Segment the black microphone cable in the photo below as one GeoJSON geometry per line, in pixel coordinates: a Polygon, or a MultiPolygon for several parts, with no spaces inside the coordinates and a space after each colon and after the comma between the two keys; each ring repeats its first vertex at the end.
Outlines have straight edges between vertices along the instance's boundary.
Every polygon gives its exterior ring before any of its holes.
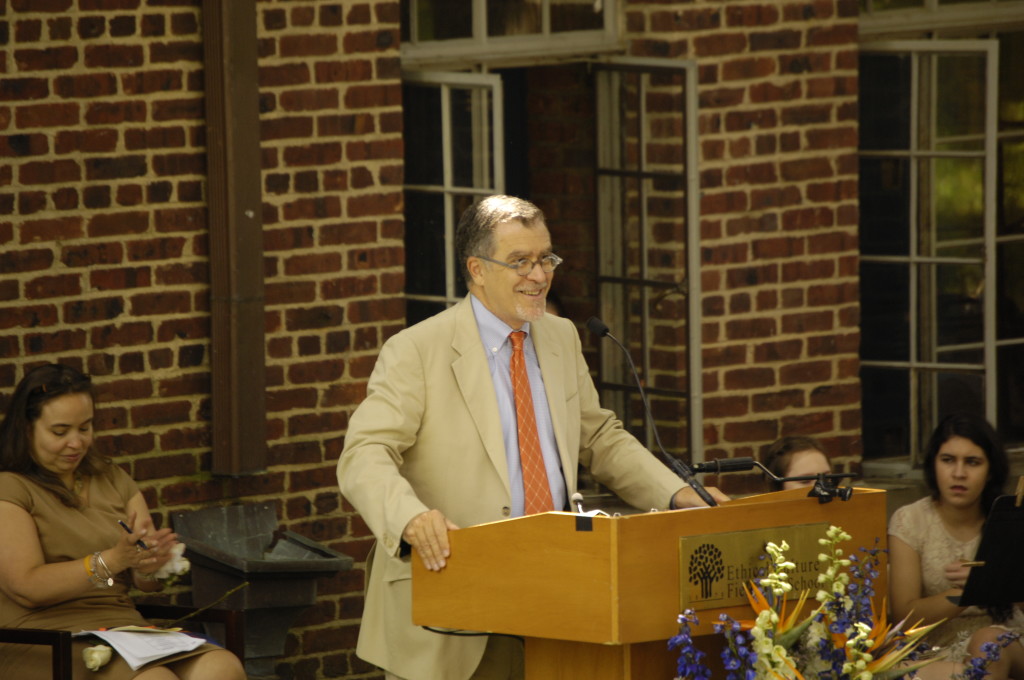
{"type": "Polygon", "coordinates": [[[639,392],[646,416],[650,422],[656,445],[664,462],[686,483],[687,483],[708,506],[714,507],[719,505],[701,483],[696,481],[688,467],[675,457],[669,455],[662,445],[656,424],[649,406],[648,400],[634,363],[629,352],[623,344],[611,334],[608,326],[602,321],[596,317],[591,317],[586,323],[587,328],[593,333],[601,337],[608,337],[621,349],[626,358],[639,392]]]}

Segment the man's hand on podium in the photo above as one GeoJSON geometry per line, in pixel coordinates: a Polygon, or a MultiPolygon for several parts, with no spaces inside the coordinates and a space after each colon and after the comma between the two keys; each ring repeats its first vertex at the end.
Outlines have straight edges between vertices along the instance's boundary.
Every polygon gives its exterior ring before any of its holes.
{"type": "Polygon", "coordinates": [[[403,533],[403,539],[410,545],[417,550],[428,570],[438,571],[445,567],[446,561],[450,554],[448,531],[460,528],[449,520],[438,509],[433,509],[416,516],[408,523],[403,533]]]}
{"type": "MultiPolygon", "coordinates": [[[[679,490],[673,497],[672,506],[675,509],[680,509],[696,507],[707,507],[707,503],[705,503],[691,487],[687,486],[679,490]]],[[[725,503],[731,501],[730,497],[725,494],[716,487],[704,487],[707,491],[716,502],[720,503],[725,503]]]]}

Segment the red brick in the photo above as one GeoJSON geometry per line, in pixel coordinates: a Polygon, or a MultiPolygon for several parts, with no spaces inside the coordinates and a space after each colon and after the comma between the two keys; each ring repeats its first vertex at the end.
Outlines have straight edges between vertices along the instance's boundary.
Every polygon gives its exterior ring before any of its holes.
{"type": "Polygon", "coordinates": [[[309,56],[331,56],[339,53],[336,34],[332,33],[311,34],[305,33],[301,35],[285,36],[279,39],[279,50],[282,57],[291,58],[309,56]]]}
{"type": "Polygon", "coordinates": [[[191,404],[187,401],[173,401],[165,399],[157,403],[135,405],[130,408],[131,423],[133,427],[140,428],[181,423],[187,423],[191,421],[191,404]]]}
{"type": "Polygon", "coordinates": [[[147,109],[145,101],[135,100],[116,100],[118,101],[90,103],[86,113],[86,121],[91,125],[112,125],[129,122],[140,123],[146,122],[147,109]]]}
{"type": "Polygon", "coordinates": [[[49,151],[49,144],[47,136],[42,134],[16,134],[12,135],[0,136],[0,157],[10,158],[16,156],[22,157],[44,155],[49,151]]]}
{"type": "Polygon", "coordinates": [[[78,52],[76,48],[72,46],[32,49],[15,49],[12,54],[20,72],[29,72],[39,70],[56,70],[61,71],[72,68],[77,62],[78,52]]]}
{"type": "Polygon", "coordinates": [[[153,102],[153,120],[158,121],[203,121],[203,100],[196,97],[190,97],[181,99],[165,99],[153,102]]]}
{"type": "Polygon", "coordinates": [[[82,175],[79,163],[71,159],[62,160],[31,162],[25,163],[18,168],[18,176],[21,183],[26,185],[41,184],[53,184],[58,183],[63,184],[80,181],[82,175]]]}
{"type": "Polygon", "coordinates": [[[788,333],[801,334],[811,332],[824,332],[833,330],[834,325],[833,314],[829,311],[819,311],[815,312],[797,313],[785,315],[782,320],[781,333],[788,333]]]}
{"type": "Polygon", "coordinates": [[[778,427],[773,420],[762,420],[750,422],[728,422],[723,429],[723,438],[729,442],[762,442],[775,440],[778,436],[778,427]]]}
{"type": "Polygon", "coordinates": [[[298,166],[332,165],[342,161],[342,148],[340,143],[331,143],[289,146],[285,149],[283,159],[286,165],[293,167],[298,166]]]}
{"type": "Polygon", "coordinates": [[[79,105],[75,103],[41,103],[25,105],[25,107],[17,107],[14,111],[14,125],[21,130],[27,130],[35,128],[62,128],[71,127],[79,124],[79,105]]]}
{"type": "Polygon", "coordinates": [[[84,330],[64,330],[42,334],[27,334],[24,339],[26,353],[33,354],[53,354],[81,350],[85,348],[87,338],[84,330]]]}
{"type": "Polygon", "coordinates": [[[135,66],[141,66],[144,62],[144,53],[141,45],[94,44],[86,45],[84,49],[85,65],[90,68],[114,68],[118,69],[135,66]]]}
{"type": "Polygon", "coordinates": [[[815,435],[834,431],[834,419],[831,412],[818,412],[784,417],[781,422],[782,427],[781,436],[795,435],[815,435]]]}
{"type": "Polygon", "coordinates": [[[85,158],[86,179],[94,182],[139,177],[147,174],[147,161],[144,156],[134,155],[126,155],[110,158],[85,158]]]}
{"type": "Polygon", "coordinates": [[[5,78],[0,81],[0,101],[25,101],[43,99],[49,95],[49,87],[47,78],[5,78]]]}
{"type": "Polygon", "coordinates": [[[108,128],[95,128],[86,130],[68,130],[59,132],[56,137],[54,149],[58,154],[68,154],[77,152],[96,153],[108,153],[116,150],[119,136],[117,130],[108,128]]]}
{"type": "Polygon", "coordinates": [[[724,388],[728,390],[748,390],[773,386],[775,382],[775,370],[765,367],[755,367],[729,370],[724,373],[724,388]]]}
{"type": "Polygon", "coordinates": [[[284,139],[303,139],[313,137],[313,119],[308,116],[292,116],[283,118],[260,121],[261,139],[264,141],[284,139]]]}
{"type": "Polygon", "coordinates": [[[205,208],[186,208],[155,210],[154,215],[154,225],[158,232],[166,233],[184,231],[200,231],[207,227],[205,208]]]}
{"type": "Polygon", "coordinates": [[[120,298],[111,297],[107,298],[80,299],[64,303],[63,319],[66,324],[76,324],[110,320],[119,317],[124,311],[124,301],[120,298]]]}
{"type": "Polygon", "coordinates": [[[113,74],[107,73],[92,73],[76,76],[64,76],[54,79],[54,92],[64,99],[106,97],[118,95],[117,80],[113,74]]]}
{"type": "Polygon", "coordinates": [[[35,299],[70,296],[76,296],[81,294],[81,280],[78,274],[63,274],[52,276],[45,276],[29,280],[25,284],[25,299],[35,299]]]}
{"type": "Polygon", "coordinates": [[[151,277],[149,267],[130,268],[125,267],[113,269],[91,270],[89,274],[90,286],[96,290],[115,290],[147,287],[151,285],[151,277]]]}
{"type": "Polygon", "coordinates": [[[183,74],[179,71],[167,69],[168,70],[147,70],[135,73],[130,73],[121,75],[122,88],[126,94],[142,95],[156,93],[172,92],[181,90],[183,86],[182,78],[183,74]]]}
{"type": "Polygon", "coordinates": [[[209,284],[209,271],[208,264],[200,262],[188,263],[166,265],[156,268],[156,280],[159,285],[209,284]]]}
{"type": "MultiPolygon", "coordinates": [[[[57,242],[79,238],[83,237],[82,220],[78,217],[68,217],[64,218],[26,221],[22,224],[19,233],[19,242],[23,244],[38,242],[48,242],[53,241],[57,242]]],[[[5,267],[0,267],[0,271],[6,271],[5,267]]],[[[31,253],[37,251],[26,251],[31,253]]]]}
{"type": "Polygon", "coordinates": [[[0,314],[0,329],[21,328],[35,328],[55,325],[57,321],[57,311],[55,306],[49,304],[41,305],[22,306],[4,310],[4,313],[0,314]]]}
{"type": "Polygon", "coordinates": [[[136,316],[141,316],[167,314],[182,314],[191,311],[191,299],[189,294],[185,292],[160,292],[158,293],[145,293],[134,295],[129,298],[131,313],[136,316]]]}
{"type": "Polygon", "coordinates": [[[149,227],[149,213],[140,211],[128,211],[130,212],[107,213],[95,214],[88,222],[88,233],[90,237],[114,236],[139,233],[145,232],[149,227]]]}
{"type": "Polygon", "coordinates": [[[211,386],[211,375],[206,372],[185,374],[171,378],[161,379],[158,384],[158,393],[161,398],[188,396],[204,397],[210,394],[211,386]]]}
{"type": "Polygon", "coordinates": [[[805,405],[805,398],[804,391],[799,389],[791,389],[780,391],[756,394],[751,397],[752,410],[756,413],[786,410],[790,408],[803,408],[805,405]]]}
{"type": "Polygon", "coordinates": [[[324,252],[319,254],[301,255],[290,257],[285,260],[285,273],[289,275],[306,275],[336,272],[341,270],[341,255],[336,252],[324,252]]]}

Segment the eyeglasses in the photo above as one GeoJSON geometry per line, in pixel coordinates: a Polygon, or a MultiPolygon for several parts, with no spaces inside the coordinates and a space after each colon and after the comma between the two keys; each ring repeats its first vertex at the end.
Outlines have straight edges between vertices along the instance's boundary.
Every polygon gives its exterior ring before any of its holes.
{"type": "Polygon", "coordinates": [[[552,253],[542,257],[537,262],[526,258],[522,258],[510,263],[479,255],[475,256],[479,259],[503,266],[515,271],[520,277],[526,277],[530,275],[536,265],[540,265],[541,269],[544,273],[552,273],[564,260],[560,257],[552,253]]]}

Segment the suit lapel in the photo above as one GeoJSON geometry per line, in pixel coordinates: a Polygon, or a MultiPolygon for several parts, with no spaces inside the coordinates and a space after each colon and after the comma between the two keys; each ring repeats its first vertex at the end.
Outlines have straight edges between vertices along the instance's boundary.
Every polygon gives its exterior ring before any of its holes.
{"type": "Polygon", "coordinates": [[[452,341],[452,348],[457,356],[452,363],[452,370],[464,403],[471,416],[487,452],[507,491],[511,496],[511,491],[501,425],[492,381],[490,375],[488,362],[484,353],[471,303],[467,296],[456,308],[455,330],[452,341]]]}

